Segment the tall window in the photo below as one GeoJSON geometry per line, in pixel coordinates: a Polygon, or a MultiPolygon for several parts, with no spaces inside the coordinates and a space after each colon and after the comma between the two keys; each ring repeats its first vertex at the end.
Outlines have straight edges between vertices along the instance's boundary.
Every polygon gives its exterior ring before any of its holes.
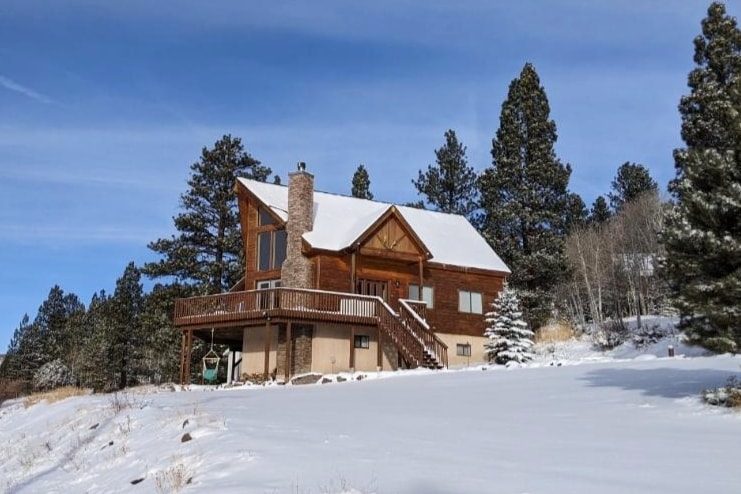
{"type": "Polygon", "coordinates": [[[431,286],[422,286],[422,295],[420,298],[420,289],[419,285],[415,284],[409,284],[409,299],[414,300],[420,300],[425,301],[428,309],[432,309],[434,306],[434,288],[431,286]]]}
{"type": "Polygon", "coordinates": [[[482,294],[478,292],[474,292],[459,290],[459,312],[468,313],[483,314],[483,309],[482,294]]]}
{"type": "Polygon", "coordinates": [[[258,244],[257,267],[258,271],[264,271],[280,269],[286,258],[287,240],[287,234],[285,230],[276,230],[272,231],[266,231],[258,233],[258,244]]]}

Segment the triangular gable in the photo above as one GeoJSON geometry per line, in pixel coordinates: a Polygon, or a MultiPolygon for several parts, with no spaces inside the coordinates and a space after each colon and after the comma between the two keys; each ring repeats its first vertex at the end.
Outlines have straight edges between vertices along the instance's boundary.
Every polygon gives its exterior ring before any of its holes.
{"type": "MultiPolygon", "coordinates": [[[[241,212],[243,207],[246,207],[246,202],[252,202],[256,204],[267,212],[277,225],[285,226],[286,220],[275,209],[274,205],[267,204],[257,195],[247,187],[242,182],[238,180],[235,186],[235,190],[240,200],[238,200],[238,206],[241,212]]],[[[244,217],[244,215],[240,213],[240,217],[244,217]]],[[[241,227],[246,228],[244,224],[241,227]]]]}
{"type": "Polygon", "coordinates": [[[430,259],[431,255],[428,249],[395,206],[391,206],[357,238],[353,245],[359,246],[361,253],[368,255],[375,255],[385,257],[395,257],[411,259],[430,259]]]}

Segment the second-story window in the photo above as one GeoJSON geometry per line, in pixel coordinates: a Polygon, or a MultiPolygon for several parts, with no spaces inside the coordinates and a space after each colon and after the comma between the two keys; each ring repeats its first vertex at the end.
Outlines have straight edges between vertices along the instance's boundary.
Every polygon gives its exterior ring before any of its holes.
{"type": "Polygon", "coordinates": [[[482,314],[483,310],[482,293],[459,290],[459,312],[467,313],[482,314]]]}
{"type": "Polygon", "coordinates": [[[266,271],[280,269],[286,258],[287,240],[287,235],[285,230],[271,230],[258,233],[257,271],[266,271]]]}
{"type": "Polygon", "coordinates": [[[430,309],[434,308],[434,288],[431,286],[422,286],[422,292],[420,297],[419,285],[415,284],[409,284],[409,299],[414,300],[420,300],[426,302],[427,308],[430,309]]]}

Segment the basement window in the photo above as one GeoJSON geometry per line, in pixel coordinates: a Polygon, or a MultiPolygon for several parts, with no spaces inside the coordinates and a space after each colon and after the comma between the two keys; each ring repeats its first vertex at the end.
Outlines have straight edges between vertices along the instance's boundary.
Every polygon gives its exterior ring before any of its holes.
{"type": "Polygon", "coordinates": [[[370,339],[371,338],[367,335],[355,335],[354,338],[354,347],[356,348],[365,349],[369,349],[370,339]]]}
{"type": "Polygon", "coordinates": [[[472,292],[461,290],[459,290],[459,312],[479,314],[483,314],[483,309],[482,294],[478,292],[472,292]]]}
{"type": "Polygon", "coordinates": [[[460,343],[456,345],[456,354],[457,356],[461,356],[470,357],[471,355],[471,343],[461,344],[460,343]]]}

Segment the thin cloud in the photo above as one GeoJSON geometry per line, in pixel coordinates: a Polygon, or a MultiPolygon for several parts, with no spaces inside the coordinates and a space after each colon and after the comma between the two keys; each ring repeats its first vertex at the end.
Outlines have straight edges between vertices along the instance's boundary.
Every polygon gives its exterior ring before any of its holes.
{"type": "Polygon", "coordinates": [[[53,104],[52,100],[44,95],[18,83],[0,74],[0,85],[7,89],[18,93],[42,103],[47,104],[53,104]]]}

